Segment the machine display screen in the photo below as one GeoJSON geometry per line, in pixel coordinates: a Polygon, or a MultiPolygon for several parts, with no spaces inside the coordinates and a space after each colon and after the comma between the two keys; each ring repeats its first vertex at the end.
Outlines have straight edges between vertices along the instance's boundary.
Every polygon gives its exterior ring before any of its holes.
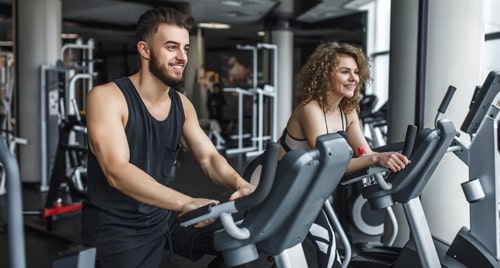
{"type": "Polygon", "coordinates": [[[494,100],[500,90],[500,71],[491,71],[488,75],[483,84],[476,94],[473,97],[470,107],[470,109],[461,127],[461,130],[467,133],[472,134],[476,133],[480,125],[486,116],[488,111],[494,100]]]}

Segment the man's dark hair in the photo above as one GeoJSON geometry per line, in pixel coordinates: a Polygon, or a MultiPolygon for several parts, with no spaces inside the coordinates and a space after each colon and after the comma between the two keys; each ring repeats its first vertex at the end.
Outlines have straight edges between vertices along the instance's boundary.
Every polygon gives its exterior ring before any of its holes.
{"type": "Polygon", "coordinates": [[[194,18],[179,11],[173,8],[165,7],[157,7],[149,10],[142,14],[138,20],[135,34],[136,42],[145,41],[153,36],[153,35],[157,30],[159,25],[164,23],[169,24],[176,25],[180,27],[183,27],[190,32],[194,23],[194,18]]]}

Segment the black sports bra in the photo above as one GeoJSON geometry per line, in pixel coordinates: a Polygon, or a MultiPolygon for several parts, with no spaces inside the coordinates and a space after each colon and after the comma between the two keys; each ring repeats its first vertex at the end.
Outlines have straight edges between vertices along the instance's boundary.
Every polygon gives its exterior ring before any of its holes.
{"type": "MultiPolygon", "coordinates": [[[[302,148],[306,150],[311,148],[310,147],[306,139],[298,139],[291,136],[287,131],[286,126],[279,140],[281,145],[284,149],[287,153],[288,152],[294,149],[302,148]]],[[[342,130],[336,132],[345,138],[343,139],[347,139],[346,126],[347,120],[346,115],[341,109],[341,112],[342,130]]],[[[328,127],[326,119],[326,115],[324,112],[324,118],[326,130],[327,133],[329,133],[328,127]]]]}

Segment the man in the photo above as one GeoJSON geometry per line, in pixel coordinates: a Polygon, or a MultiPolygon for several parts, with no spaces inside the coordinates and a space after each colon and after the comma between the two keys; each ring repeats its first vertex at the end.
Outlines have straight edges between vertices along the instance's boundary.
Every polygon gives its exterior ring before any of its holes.
{"type": "MultiPolygon", "coordinates": [[[[196,112],[191,102],[183,95],[173,90],[182,83],[189,45],[189,31],[194,19],[173,9],[162,7],[147,11],[139,19],[136,30],[137,48],[141,63],[140,70],[134,74],[94,88],[88,93],[86,110],[89,146],[87,197],[83,204],[82,219],[82,240],[85,245],[97,248],[96,267],[159,267],[165,243],[190,245],[195,238],[186,237],[188,243],[178,243],[172,240],[195,233],[186,231],[182,236],[172,235],[172,224],[177,214],[217,201],[209,199],[192,197],[168,187],[170,170],[181,147],[192,153],[206,175],[215,183],[236,190],[229,198],[233,199],[250,194],[255,188],[243,179],[239,175],[218,152],[199,125],[196,112]]],[[[192,256],[195,249],[173,248],[183,252],[192,256]]],[[[214,221],[207,221],[195,227],[203,227],[214,221]]]]}

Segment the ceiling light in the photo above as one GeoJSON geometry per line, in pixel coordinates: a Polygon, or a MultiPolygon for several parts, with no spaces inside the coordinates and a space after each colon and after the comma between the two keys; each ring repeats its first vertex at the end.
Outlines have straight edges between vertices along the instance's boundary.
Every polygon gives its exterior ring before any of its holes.
{"type": "Polygon", "coordinates": [[[220,2],[221,4],[235,7],[239,7],[242,6],[242,1],[238,0],[221,0],[220,2]]]}
{"type": "Polygon", "coordinates": [[[72,33],[62,33],[61,36],[62,39],[76,39],[78,38],[78,34],[72,33]]]}
{"type": "Polygon", "coordinates": [[[212,22],[208,22],[204,23],[198,23],[198,27],[202,28],[213,29],[229,29],[230,27],[230,25],[228,24],[212,22]]]}
{"type": "Polygon", "coordinates": [[[265,31],[258,31],[257,35],[262,37],[266,35],[265,31]]]}
{"type": "Polygon", "coordinates": [[[352,9],[357,10],[361,8],[363,6],[368,4],[369,3],[373,2],[373,0],[351,0],[353,1],[349,1],[342,5],[344,6],[341,7],[348,9],[352,9]]]}

